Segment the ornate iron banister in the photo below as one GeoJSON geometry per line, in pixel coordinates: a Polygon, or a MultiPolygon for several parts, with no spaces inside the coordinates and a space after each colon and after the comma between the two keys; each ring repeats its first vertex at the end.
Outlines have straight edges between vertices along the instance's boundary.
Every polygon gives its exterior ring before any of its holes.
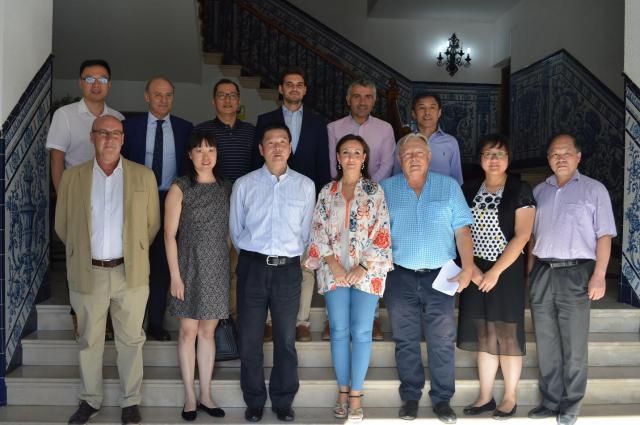
{"type": "MultiPolygon", "coordinates": [[[[308,92],[304,103],[331,121],[347,114],[345,98],[347,87],[353,79],[368,76],[351,64],[347,58],[338,58],[325,49],[293,31],[285,24],[264,13],[259,6],[268,2],[239,0],[199,0],[204,52],[216,51],[224,53],[225,61],[242,65],[244,71],[250,74],[261,76],[266,86],[274,87],[278,86],[280,73],[283,69],[293,66],[302,68],[307,75],[308,92]]],[[[378,100],[374,114],[390,121],[399,135],[403,125],[399,103],[399,91],[395,81],[385,79],[383,86],[376,80],[378,100]]]]}

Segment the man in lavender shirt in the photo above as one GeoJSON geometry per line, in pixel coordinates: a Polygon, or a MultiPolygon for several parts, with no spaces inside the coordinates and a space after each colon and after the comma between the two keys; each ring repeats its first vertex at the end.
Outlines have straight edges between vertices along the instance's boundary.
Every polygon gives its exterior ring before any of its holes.
{"type": "Polygon", "coordinates": [[[581,158],[581,148],[573,135],[559,134],[551,139],[547,152],[548,162],[554,174],[533,189],[537,205],[532,244],[533,248],[529,263],[530,277],[530,302],[535,328],[539,369],[539,386],[542,397],[542,403],[527,415],[534,419],[556,416],[558,425],[573,425],[577,419],[587,383],[587,362],[590,301],[602,298],[605,292],[605,275],[611,251],[611,239],[617,235],[609,194],[604,185],[578,172],[577,168],[581,158]]]}
{"type": "MultiPolygon", "coordinates": [[[[412,109],[411,113],[416,122],[419,132],[427,137],[432,154],[430,166],[430,171],[450,176],[456,180],[460,185],[463,183],[459,145],[455,137],[443,131],[439,126],[439,122],[442,112],[442,103],[439,95],[428,92],[421,92],[414,96],[412,102],[412,109]]],[[[402,172],[397,155],[394,155],[395,159],[393,173],[395,175],[402,172]]]]}
{"type": "MultiPolygon", "coordinates": [[[[350,84],[347,91],[346,101],[350,109],[350,114],[343,118],[329,123],[327,127],[329,144],[329,151],[331,178],[335,179],[337,175],[336,159],[336,144],[345,135],[352,134],[361,136],[366,142],[369,148],[369,162],[368,169],[372,179],[378,182],[392,175],[394,161],[395,139],[393,129],[389,123],[371,115],[376,99],[376,85],[369,80],[357,79],[350,84]]],[[[373,340],[380,341],[384,339],[376,308],[376,318],[373,325],[373,340]]],[[[322,340],[330,340],[328,320],[326,321],[322,336],[322,340]]]]}

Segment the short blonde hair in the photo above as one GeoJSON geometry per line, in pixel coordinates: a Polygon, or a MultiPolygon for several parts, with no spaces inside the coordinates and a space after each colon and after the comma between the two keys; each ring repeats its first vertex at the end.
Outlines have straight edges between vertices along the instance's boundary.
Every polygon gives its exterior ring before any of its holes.
{"type": "Polygon", "coordinates": [[[416,138],[422,140],[425,144],[427,148],[428,151],[431,151],[428,140],[426,136],[418,132],[413,132],[415,133],[411,133],[407,134],[400,139],[397,143],[397,147],[396,149],[398,157],[400,156],[400,152],[404,144],[405,144],[410,140],[416,138]]]}

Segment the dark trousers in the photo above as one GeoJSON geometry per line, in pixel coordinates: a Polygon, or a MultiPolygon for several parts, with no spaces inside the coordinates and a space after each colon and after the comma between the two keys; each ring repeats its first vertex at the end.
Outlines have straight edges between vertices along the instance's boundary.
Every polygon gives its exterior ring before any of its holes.
{"type": "Polygon", "coordinates": [[[290,407],[299,387],[297,368],[298,364],[296,346],[296,323],[301,289],[302,275],[299,260],[283,266],[269,266],[262,260],[253,256],[242,250],[238,258],[237,274],[237,300],[239,347],[241,366],[241,387],[246,405],[252,408],[264,407],[267,397],[263,365],[263,338],[267,309],[271,311],[273,338],[273,366],[269,381],[269,396],[273,407],[290,407]]]}
{"type": "Polygon", "coordinates": [[[401,400],[420,400],[425,382],[425,376],[420,347],[423,331],[427,342],[428,364],[431,381],[429,395],[433,406],[441,402],[449,402],[455,391],[455,356],[456,322],[454,316],[454,304],[455,298],[432,289],[432,284],[439,271],[417,272],[397,267],[387,277],[384,299],[389,315],[394,339],[396,345],[395,352],[396,364],[401,384],[399,389],[401,400]]]}
{"type": "Polygon", "coordinates": [[[588,297],[587,286],[596,262],[590,261],[576,266],[560,268],[552,268],[547,264],[537,260],[531,274],[530,302],[536,337],[539,374],[539,386],[542,397],[542,405],[550,409],[574,415],[578,414],[586,390],[588,361],[588,339],[590,312],[590,301],[588,297]]]}
{"type": "Polygon", "coordinates": [[[167,191],[159,191],[161,226],[159,231],[149,249],[150,257],[150,289],[147,307],[148,313],[147,329],[159,329],[164,328],[164,318],[167,302],[167,296],[170,285],[170,274],[166,256],[164,237],[164,203],[167,191]]]}

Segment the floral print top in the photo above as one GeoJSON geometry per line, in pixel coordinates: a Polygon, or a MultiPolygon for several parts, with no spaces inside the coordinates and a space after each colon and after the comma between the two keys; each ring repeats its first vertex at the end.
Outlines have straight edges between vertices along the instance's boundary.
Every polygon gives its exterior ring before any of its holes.
{"type": "Polygon", "coordinates": [[[311,242],[308,249],[308,257],[305,263],[306,267],[317,271],[318,292],[322,294],[335,289],[339,286],[352,286],[362,291],[379,296],[383,295],[387,272],[393,270],[390,233],[390,219],[382,187],[372,180],[360,179],[355,186],[353,199],[347,202],[342,195],[342,184],[338,181],[331,182],[324,186],[319,195],[314,213],[311,232],[311,242]],[[355,284],[337,283],[324,257],[332,254],[347,272],[359,263],[366,263],[368,270],[363,279],[355,284]],[[348,238],[345,244],[344,238],[348,238]]]}

